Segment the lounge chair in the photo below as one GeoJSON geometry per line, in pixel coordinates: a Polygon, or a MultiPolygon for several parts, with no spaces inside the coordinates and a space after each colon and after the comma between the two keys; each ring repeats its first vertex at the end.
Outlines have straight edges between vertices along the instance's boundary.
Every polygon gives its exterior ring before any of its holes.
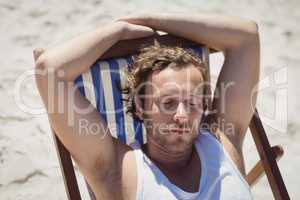
{"type": "MultiPolygon", "coordinates": [[[[78,77],[75,82],[83,96],[84,96],[96,107],[100,114],[106,121],[114,137],[118,138],[122,142],[128,144],[134,140],[138,140],[141,144],[145,142],[145,131],[142,124],[125,114],[124,104],[121,100],[122,96],[118,87],[119,83],[123,84],[124,79],[123,69],[129,66],[132,61],[131,56],[136,53],[143,45],[153,43],[155,37],[161,44],[172,45],[179,45],[186,48],[189,48],[201,57],[209,69],[209,54],[217,51],[184,39],[169,35],[155,36],[139,39],[120,41],[113,46],[103,55],[99,59],[88,71],[78,77]]],[[[246,180],[251,187],[261,178],[264,173],[266,174],[275,199],[287,200],[289,197],[287,190],[276,162],[283,155],[283,151],[282,147],[278,146],[271,147],[258,114],[256,109],[249,126],[261,160],[254,166],[246,176],[246,180]]],[[[52,129],[55,143],[59,159],[68,199],[74,200],[78,200],[82,199],[76,178],[73,163],[69,152],[60,141],[52,129]]],[[[35,49],[34,54],[35,61],[43,53],[44,49],[35,49]]],[[[91,199],[95,199],[95,196],[87,184],[91,199]]]]}

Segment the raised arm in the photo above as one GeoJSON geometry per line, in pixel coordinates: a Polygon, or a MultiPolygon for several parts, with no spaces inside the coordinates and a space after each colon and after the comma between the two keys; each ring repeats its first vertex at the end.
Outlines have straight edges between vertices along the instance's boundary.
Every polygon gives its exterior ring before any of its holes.
{"type": "MultiPolygon", "coordinates": [[[[91,185],[97,181],[104,180],[106,176],[113,178],[113,173],[118,165],[117,163],[118,151],[116,141],[112,138],[108,129],[105,123],[96,110],[85,98],[81,96],[78,90],[74,88],[73,82],[76,77],[87,70],[103,53],[119,40],[149,36],[154,33],[151,28],[137,25],[133,25],[123,22],[116,22],[105,27],[102,27],[81,35],[62,45],[46,52],[40,56],[36,63],[36,81],[38,89],[48,113],[49,120],[58,137],[70,152],[84,175],[91,185]]],[[[103,199],[111,199],[110,196],[103,196],[103,199]]]]}
{"type": "Polygon", "coordinates": [[[245,134],[255,108],[257,94],[255,92],[259,77],[259,52],[260,48],[257,24],[250,20],[234,17],[212,14],[181,14],[156,14],[144,16],[134,16],[121,18],[121,20],[136,24],[144,25],[195,41],[223,51],[225,58],[217,83],[213,101],[214,121],[219,124],[219,130],[225,134],[220,134],[220,139],[229,151],[233,159],[244,175],[244,168],[242,150],[242,146],[245,134]]]}

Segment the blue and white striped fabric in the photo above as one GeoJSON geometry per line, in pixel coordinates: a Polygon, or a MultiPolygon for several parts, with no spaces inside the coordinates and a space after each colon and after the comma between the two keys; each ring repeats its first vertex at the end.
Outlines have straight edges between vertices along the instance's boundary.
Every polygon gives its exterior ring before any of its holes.
{"type": "Polygon", "coordinates": [[[125,102],[121,100],[127,97],[122,93],[120,92],[118,85],[124,86],[126,79],[124,70],[129,68],[132,61],[131,57],[126,58],[118,58],[99,61],[92,65],[90,70],[78,77],[75,81],[76,85],[79,86],[80,93],[87,98],[90,102],[99,112],[101,116],[107,124],[111,132],[113,137],[118,138],[123,143],[129,144],[137,139],[140,143],[144,143],[143,134],[145,132],[141,123],[133,119],[130,115],[126,114],[125,102]]]}
{"type": "MultiPolygon", "coordinates": [[[[126,82],[126,79],[124,69],[128,69],[129,71],[132,63],[132,56],[128,57],[116,58],[104,60],[99,60],[91,66],[90,70],[81,75],[75,80],[75,84],[79,89],[80,93],[88,99],[93,106],[97,109],[101,116],[106,122],[111,132],[113,137],[118,138],[123,144],[130,144],[136,140],[141,144],[146,142],[145,138],[145,129],[142,123],[134,119],[128,114],[126,114],[125,102],[121,100],[127,97],[121,92],[118,87],[119,83],[121,83],[122,88],[126,82]]],[[[208,48],[203,46],[204,47],[191,48],[187,48],[202,59],[204,63],[208,66],[209,51],[208,48]]]]}

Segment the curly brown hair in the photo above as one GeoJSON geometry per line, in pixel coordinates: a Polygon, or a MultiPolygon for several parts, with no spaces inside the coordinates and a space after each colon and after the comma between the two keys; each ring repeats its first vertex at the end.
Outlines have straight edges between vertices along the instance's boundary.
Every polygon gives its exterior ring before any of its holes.
{"type": "MultiPolygon", "coordinates": [[[[143,121],[136,115],[135,95],[145,95],[145,84],[144,84],[153,71],[162,70],[167,67],[172,65],[172,66],[180,68],[186,67],[188,64],[192,64],[200,70],[204,79],[204,84],[208,80],[207,73],[207,68],[201,59],[191,51],[190,51],[178,46],[174,47],[162,45],[155,41],[154,45],[147,46],[141,49],[139,54],[135,55],[133,58],[133,62],[129,68],[126,72],[127,76],[127,84],[122,90],[123,94],[127,94],[127,98],[123,99],[127,103],[127,107],[126,114],[131,114],[133,118],[139,121],[143,121]]],[[[204,96],[203,107],[205,111],[208,107],[208,101],[207,96],[208,92],[208,88],[204,86],[204,96]]],[[[142,103],[142,109],[144,106],[144,101],[145,100],[141,99],[142,103]]]]}

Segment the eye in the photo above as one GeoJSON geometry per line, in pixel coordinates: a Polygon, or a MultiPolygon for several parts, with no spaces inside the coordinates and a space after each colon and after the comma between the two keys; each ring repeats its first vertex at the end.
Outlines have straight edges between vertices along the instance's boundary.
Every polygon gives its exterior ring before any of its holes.
{"type": "Polygon", "coordinates": [[[165,104],[169,104],[173,103],[172,100],[168,100],[161,103],[165,104]]]}
{"type": "Polygon", "coordinates": [[[162,110],[166,110],[165,109],[169,110],[175,108],[177,104],[177,101],[172,99],[166,99],[162,101],[161,100],[160,106],[162,110]]]}
{"type": "Polygon", "coordinates": [[[195,105],[197,104],[193,101],[189,101],[189,103],[188,101],[189,105],[195,105]]]}
{"type": "Polygon", "coordinates": [[[202,106],[201,105],[201,101],[197,99],[190,99],[186,101],[185,104],[186,106],[192,108],[190,109],[195,109],[199,108],[199,110],[202,106]]]}
{"type": "Polygon", "coordinates": [[[196,101],[194,100],[190,100],[186,102],[187,105],[192,106],[196,106],[196,101]]]}
{"type": "Polygon", "coordinates": [[[175,104],[176,103],[172,100],[167,100],[161,103],[166,106],[171,106],[175,104]]]}

